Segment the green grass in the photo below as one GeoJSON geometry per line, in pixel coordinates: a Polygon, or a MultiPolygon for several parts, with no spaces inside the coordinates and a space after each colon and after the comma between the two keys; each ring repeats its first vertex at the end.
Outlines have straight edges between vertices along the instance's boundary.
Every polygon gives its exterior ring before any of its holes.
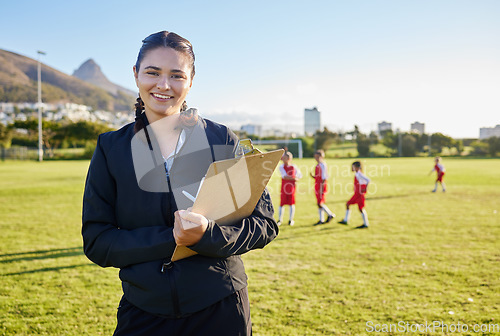
{"type": "Polygon", "coordinates": [[[357,147],[356,143],[344,143],[342,144],[332,144],[329,148],[325,153],[326,157],[331,158],[352,157],[356,157],[358,154],[357,147]]]}
{"type": "MultiPolygon", "coordinates": [[[[249,289],[255,335],[365,335],[368,320],[374,324],[421,323],[439,321],[446,323],[489,324],[500,324],[500,253],[498,241],[500,236],[500,160],[462,159],[445,159],[447,192],[431,193],[435,175],[427,176],[434,163],[429,158],[362,159],[366,172],[372,179],[367,200],[367,208],[371,226],[369,230],[352,230],[362,222],[358,211],[353,207],[350,226],[343,226],[333,223],[314,227],[318,217],[311,178],[307,176],[315,163],[312,159],[294,160],[305,176],[298,185],[295,226],[282,225],[278,238],[263,250],[253,251],[244,256],[249,280],[249,289]]],[[[88,161],[47,162],[0,162],[0,335],[111,335],[115,325],[116,308],[122,293],[116,269],[103,269],[94,265],[82,254],[80,230],[82,193],[88,161]]],[[[328,205],[340,218],[344,213],[346,200],[350,197],[353,176],[349,169],[353,159],[327,159],[330,170],[328,205]]],[[[280,180],[276,172],[268,186],[278,207],[280,180]]]]}

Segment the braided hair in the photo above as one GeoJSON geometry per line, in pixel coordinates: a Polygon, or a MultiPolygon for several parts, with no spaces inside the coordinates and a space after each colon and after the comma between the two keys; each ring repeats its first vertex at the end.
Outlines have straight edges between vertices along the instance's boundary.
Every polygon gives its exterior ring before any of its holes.
{"type": "MultiPolygon", "coordinates": [[[[135,66],[138,72],[141,63],[147,53],[152,50],[160,47],[171,48],[188,56],[190,61],[191,73],[191,79],[193,79],[195,74],[195,64],[194,66],[195,56],[191,43],[186,39],[173,32],[161,31],[150,35],[143,40],[136,62],[135,66]]],[[[136,133],[145,127],[144,123],[141,116],[144,111],[144,103],[140,96],[136,99],[135,110],[135,123],[134,130],[136,133]]],[[[185,113],[189,110],[186,101],[184,101],[181,107],[181,121],[187,120],[192,123],[194,115],[197,122],[197,113],[185,113]]]]}

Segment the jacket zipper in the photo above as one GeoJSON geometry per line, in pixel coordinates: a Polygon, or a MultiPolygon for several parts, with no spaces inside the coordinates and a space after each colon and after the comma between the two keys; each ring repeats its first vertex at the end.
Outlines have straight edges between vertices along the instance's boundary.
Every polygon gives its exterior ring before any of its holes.
{"type": "MultiPolygon", "coordinates": [[[[173,271],[172,270],[175,264],[171,261],[165,261],[161,267],[161,273],[166,273],[168,279],[171,295],[174,311],[175,317],[177,318],[181,317],[179,300],[178,296],[176,283],[174,277],[173,271]]],[[[172,193],[172,190],[170,180],[170,174],[165,161],[165,169],[169,192],[172,193]]],[[[170,203],[170,197],[166,197],[166,201],[170,203]]]]}
{"type": "Polygon", "coordinates": [[[180,318],[181,316],[179,305],[179,301],[176,284],[174,277],[173,271],[170,271],[174,268],[174,263],[171,261],[167,261],[162,264],[161,271],[163,273],[167,273],[167,276],[169,283],[174,310],[174,314],[176,318],[180,318]]]}

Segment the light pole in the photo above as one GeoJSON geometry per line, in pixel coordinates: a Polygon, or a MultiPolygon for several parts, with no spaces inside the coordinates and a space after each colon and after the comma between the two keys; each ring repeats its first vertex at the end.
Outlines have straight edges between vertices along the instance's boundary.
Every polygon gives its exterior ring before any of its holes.
{"type": "Polygon", "coordinates": [[[46,55],[46,53],[42,51],[37,51],[38,55],[38,152],[39,162],[43,161],[43,154],[42,133],[42,108],[41,87],[41,68],[40,55],[46,55]]]}

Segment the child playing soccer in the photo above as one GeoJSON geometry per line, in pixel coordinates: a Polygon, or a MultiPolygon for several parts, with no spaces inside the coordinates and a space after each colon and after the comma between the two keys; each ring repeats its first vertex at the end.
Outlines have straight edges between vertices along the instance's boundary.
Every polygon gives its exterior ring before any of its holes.
{"type": "Polygon", "coordinates": [[[292,153],[287,151],[283,154],[282,158],[283,164],[279,165],[279,170],[282,178],[281,191],[281,198],[279,210],[279,219],[277,223],[279,225],[281,225],[283,218],[283,208],[285,205],[289,205],[289,225],[294,225],[295,201],[296,181],[301,178],[302,178],[302,174],[296,165],[292,164],[293,157],[292,153]]]}
{"type": "Polygon", "coordinates": [[[350,205],[357,204],[360,212],[363,219],[363,225],[355,227],[361,229],[368,228],[369,226],[368,217],[365,208],[365,195],[367,191],[367,187],[370,181],[368,177],[362,173],[361,164],[359,161],[353,163],[351,168],[354,173],[355,171],[354,182],[354,194],[351,198],[346,204],[346,211],[345,218],[338,223],[347,225],[349,219],[350,211],[349,209],[350,205]]]}
{"type": "Polygon", "coordinates": [[[327,185],[327,180],[328,176],[327,171],[327,167],[324,159],[325,155],[324,150],[317,150],[314,155],[314,157],[318,163],[315,168],[315,173],[310,175],[315,179],[315,193],[317,201],[319,216],[319,221],[315,224],[322,224],[327,223],[336,216],[325,204],[326,200],[326,194],[328,190],[327,185]],[[325,212],[328,216],[325,222],[324,219],[323,212],[325,212]]]}
{"type": "Polygon", "coordinates": [[[442,190],[444,192],[446,191],[446,187],[444,181],[443,183],[443,179],[445,172],[445,168],[443,164],[441,162],[441,158],[436,156],[435,161],[435,165],[428,175],[429,175],[434,171],[438,172],[437,173],[437,178],[435,184],[435,186],[432,192],[437,192],[438,182],[441,184],[442,190]]]}

